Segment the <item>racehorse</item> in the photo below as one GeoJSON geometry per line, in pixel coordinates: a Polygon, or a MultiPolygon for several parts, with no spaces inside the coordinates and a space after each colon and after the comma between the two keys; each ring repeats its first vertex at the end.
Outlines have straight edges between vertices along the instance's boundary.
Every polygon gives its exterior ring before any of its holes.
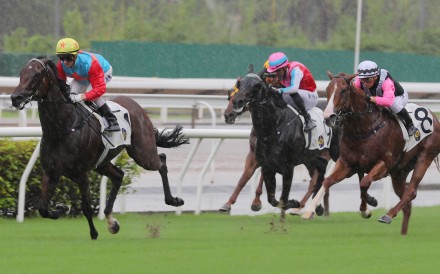
{"type": "Polygon", "coordinates": [[[282,208],[282,215],[287,208],[297,208],[302,207],[300,203],[294,199],[288,200],[293,176],[293,167],[297,165],[302,164],[311,169],[317,168],[321,178],[318,182],[322,181],[324,175],[327,162],[330,157],[328,151],[312,150],[305,149],[306,141],[302,132],[302,123],[298,115],[288,108],[281,95],[270,90],[267,84],[256,74],[252,73],[253,69],[251,66],[247,75],[236,83],[238,91],[232,100],[235,112],[241,113],[245,107],[249,107],[256,136],[256,146],[255,155],[258,162],[262,168],[262,174],[267,191],[268,201],[272,206],[282,208]],[[276,200],[275,195],[276,183],[275,174],[277,173],[281,174],[283,178],[283,183],[280,201],[276,200]],[[327,157],[323,158],[325,152],[327,157]]]}
{"type": "MultiPolygon", "coordinates": [[[[403,210],[403,220],[401,230],[401,235],[406,235],[408,231],[408,226],[411,213],[411,201],[417,196],[417,188],[430,164],[434,161],[440,172],[438,157],[440,150],[440,123],[434,114],[425,108],[420,107],[415,110],[415,115],[422,123],[416,135],[421,136],[420,130],[429,135],[422,139],[412,148],[406,151],[404,150],[405,142],[401,128],[398,122],[387,108],[380,107],[366,100],[364,91],[354,86],[351,81],[356,75],[348,75],[341,73],[335,76],[331,72],[326,72],[331,80],[327,88],[332,94],[324,113],[325,118],[331,123],[338,121],[342,126],[342,135],[340,145],[340,156],[331,175],[324,180],[322,187],[313,200],[312,207],[317,205],[326,191],[333,185],[358,172],[368,173],[360,182],[361,194],[361,199],[367,202],[368,189],[372,182],[390,175],[394,191],[401,200],[383,216],[379,218],[378,222],[390,224],[399,211],[403,210]],[[413,171],[409,184],[406,186],[406,178],[411,171],[413,171]]],[[[303,218],[313,218],[313,208],[303,214],[303,218]]]]}
{"type": "Polygon", "coordinates": [[[124,172],[109,161],[115,157],[125,148],[128,154],[138,165],[147,170],[158,170],[161,176],[165,195],[165,203],[172,206],[180,206],[185,203],[181,198],[173,197],[171,193],[167,175],[166,155],[157,153],[157,147],[172,148],[188,143],[188,139],[184,138],[181,133],[182,127],[177,125],[172,132],[159,131],[154,127],[145,111],[134,101],[128,97],[122,96],[115,97],[112,101],[128,110],[132,130],[131,145],[118,147],[110,150],[104,160],[96,167],[97,162],[104,149],[100,130],[101,126],[97,118],[92,115],[84,115],[87,109],[81,104],[72,104],[68,99],[70,87],[63,81],[58,79],[56,66],[52,60],[42,57],[30,59],[20,72],[20,81],[11,96],[13,106],[20,110],[24,108],[33,101],[37,101],[42,131],[40,158],[43,169],[41,203],[39,207],[39,212],[42,217],[56,219],[67,211],[66,207],[58,207],[54,210],[49,209],[49,204],[61,176],[66,176],[78,185],[81,195],[83,213],[86,217],[89,225],[91,239],[97,239],[98,233],[93,223],[89,189],[88,172],[94,169],[100,174],[110,178],[112,185],[104,212],[107,218],[109,231],[114,234],[118,232],[120,227],[119,223],[112,215],[113,205],[122,182],[124,172]]]}
{"type": "MultiPolygon", "coordinates": [[[[249,145],[250,149],[246,157],[244,170],[233,192],[226,203],[218,210],[222,212],[228,212],[231,210],[231,206],[235,203],[241,191],[253,175],[258,167],[260,167],[256,158],[255,151],[257,137],[254,129],[252,128],[249,140],[249,145]]],[[[224,112],[225,123],[234,124],[237,117],[249,109],[245,108],[239,113],[236,112],[233,107],[233,99],[238,91],[239,90],[235,87],[228,91],[228,104],[224,112]]],[[[318,173],[315,171],[315,167],[311,166],[308,171],[312,179],[310,182],[308,189],[302,200],[300,201],[301,207],[303,207],[315,189],[318,177],[318,173]]],[[[263,207],[260,198],[262,192],[263,182],[263,178],[261,175],[259,181],[251,206],[251,210],[258,211],[263,207]]],[[[323,211],[325,216],[329,216],[328,192],[324,199],[324,209],[320,208],[318,211],[323,211]]],[[[239,78],[237,82],[241,79],[239,78]]]]}

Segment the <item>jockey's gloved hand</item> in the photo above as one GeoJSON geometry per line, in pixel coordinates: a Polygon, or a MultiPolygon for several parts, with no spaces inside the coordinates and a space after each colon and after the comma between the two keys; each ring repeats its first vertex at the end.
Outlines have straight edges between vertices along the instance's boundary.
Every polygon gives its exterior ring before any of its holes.
{"type": "Polygon", "coordinates": [[[269,85],[269,87],[272,91],[277,93],[282,94],[283,92],[281,88],[276,88],[271,85],[269,85]]]}
{"type": "Polygon", "coordinates": [[[81,94],[77,94],[71,93],[69,96],[70,101],[73,103],[75,103],[83,101],[82,96],[81,94]]]}
{"type": "Polygon", "coordinates": [[[371,102],[371,95],[366,94],[365,96],[365,100],[368,102],[371,102]]]}

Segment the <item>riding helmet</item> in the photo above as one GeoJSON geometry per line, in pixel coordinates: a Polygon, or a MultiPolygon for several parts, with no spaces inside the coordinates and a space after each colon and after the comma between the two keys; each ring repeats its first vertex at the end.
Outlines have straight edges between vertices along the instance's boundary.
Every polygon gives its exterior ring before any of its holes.
{"type": "Polygon", "coordinates": [[[268,59],[269,63],[269,67],[267,69],[268,72],[271,73],[276,71],[279,69],[288,65],[288,59],[286,55],[284,53],[280,52],[276,52],[276,53],[271,54],[268,59]]]}
{"type": "Polygon", "coordinates": [[[358,74],[359,78],[369,78],[374,76],[379,75],[379,70],[377,65],[375,62],[367,60],[360,63],[358,67],[358,74]]]}
{"type": "Polygon", "coordinates": [[[71,38],[63,38],[58,41],[56,48],[56,54],[68,54],[77,55],[78,52],[80,48],[79,49],[79,45],[77,41],[71,38]]]}

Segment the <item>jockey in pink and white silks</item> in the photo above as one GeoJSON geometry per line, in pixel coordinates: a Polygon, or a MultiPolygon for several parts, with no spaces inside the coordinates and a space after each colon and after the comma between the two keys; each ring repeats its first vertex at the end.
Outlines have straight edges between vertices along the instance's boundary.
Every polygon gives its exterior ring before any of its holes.
{"type": "Polygon", "coordinates": [[[404,108],[408,102],[408,92],[395,80],[391,76],[387,70],[383,69],[379,69],[375,62],[367,60],[360,63],[358,67],[358,77],[354,80],[354,85],[359,88],[363,89],[366,94],[367,101],[374,103],[377,105],[390,108],[391,112],[401,119],[407,130],[409,136],[413,136],[417,129],[415,128],[411,119],[406,109],[404,108]]]}
{"type": "Polygon", "coordinates": [[[98,107],[98,113],[107,120],[108,126],[104,131],[120,131],[117,119],[101,96],[106,92],[106,85],[112,78],[112,68],[109,62],[101,55],[80,50],[78,43],[73,38],[64,38],[58,41],[56,49],[56,54],[59,58],[59,62],[57,63],[58,77],[66,82],[68,76],[74,79],[70,84],[71,88],[70,100],[74,103],[82,101],[93,101],[98,107]]]}
{"type": "Polygon", "coordinates": [[[281,52],[277,52],[269,55],[269,66],[267,70],[269,73],[276,72],[280,83],[284,88],[274,89],[281,94],[283,94],[283,98],[287,103],[291,104],[291,100],[293,100],[293,105],[305,119],[305,124],[304,131],[309,131],[316,127],[316,125],[311,118],[309,113],[307,111],[315,107],[318,102],[318,95],[314,78],[308,68],[303,64],[295,61],[289,62],[287,56],[281,52]]]}

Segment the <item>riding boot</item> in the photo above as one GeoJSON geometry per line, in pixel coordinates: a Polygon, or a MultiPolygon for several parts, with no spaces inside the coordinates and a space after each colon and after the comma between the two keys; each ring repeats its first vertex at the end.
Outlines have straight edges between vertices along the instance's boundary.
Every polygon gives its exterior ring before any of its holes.
{"type": "Polygon", "coordinates": [[[305,124],[304,131],[306,132],[311,131],[314,127],[315,129],[316,125],[313,120],[312,120],[310,115],[307,111],[305,107],[304,102],[301,96],[296,92],[292,94],[290,94],[290,95],[298,111],[305,119],[305,124]]]}
{"type": "Polygon", "coordinates": [[[403,108],[400,112],[396,114],[402,121],[403,122],[405,126],[409,136],[410,136],[414,135],[417,129],[416,128],[414,125],[412,120],[409,114],[405,108],[403,108]]]}
{"type": "Polygon", "coordinates": [[[98,110],[99,114],[106,119],[108,123],[108,127],[103,130],[105,131],[110,131],[108,132],[118,131],[121,129],[120,128],[118,124],[116,116],[114,115],[106,103],[105,104],[101,106],[98,110]]]}

